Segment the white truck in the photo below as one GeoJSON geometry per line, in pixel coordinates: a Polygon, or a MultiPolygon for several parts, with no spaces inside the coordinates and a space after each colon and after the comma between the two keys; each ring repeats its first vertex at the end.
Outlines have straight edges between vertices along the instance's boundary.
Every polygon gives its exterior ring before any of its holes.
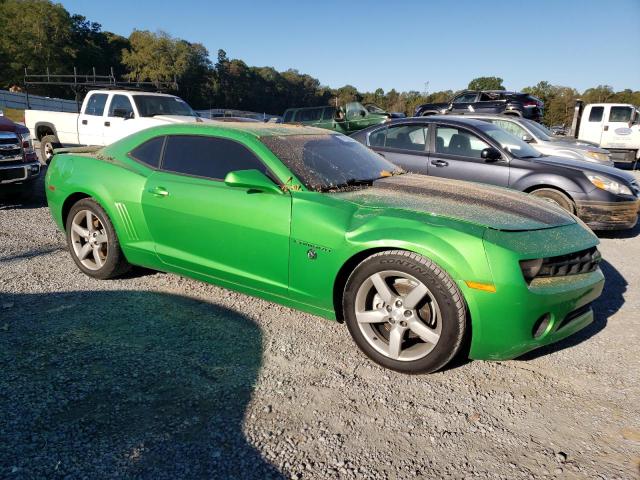
{"type": "Polygon", "coordinates": [[[576,104],[570,135],[584,141],[592,142],[607,150],[611,153],[611,159],[617,162],[632,163],[636,164],[640,159],[640,109],[630,104],[606,103],[588,104],[584,106],[579,100],[576,104]]]}
{"type": "Polygon", "coordinates": [[[104,146],[140,130],[161,124],[181,122],[200,122],[208,120],[201,119],[185,101],[176,96],[165,94],[126,90],[93,90],[87,94],[83,102],[80,113],[73,113],[32,110],[25,110],[25,123],[33,138],[40,141],[41,160],[49,163],[54,149],[63,146],[104,146]]]}

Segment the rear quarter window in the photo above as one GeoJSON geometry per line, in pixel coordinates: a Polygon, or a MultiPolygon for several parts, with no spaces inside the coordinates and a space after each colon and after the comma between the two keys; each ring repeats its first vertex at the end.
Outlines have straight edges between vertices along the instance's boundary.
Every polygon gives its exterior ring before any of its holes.
{"type": "Polygon", "coordinates": [[[160,160],[164,143],[165,137],[163,136],[150,139],[137,147],[129,153],[130,157],[153,168],[159,168],[160,160]]]}

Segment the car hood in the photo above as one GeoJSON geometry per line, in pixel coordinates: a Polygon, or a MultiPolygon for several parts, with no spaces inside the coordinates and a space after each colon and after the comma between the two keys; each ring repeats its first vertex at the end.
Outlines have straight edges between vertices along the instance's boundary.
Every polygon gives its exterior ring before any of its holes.
{"type": "Polygon", "coordinates": [[[335,194],[343,199],[365,207],[402,209],[466,222],[498,230],[511,231],[536,230],[571,224],[575,223],[574,217],[559,207],[545,201],[508,189],[473,183],[414,174],[405,174],[375,181],[370,188],[344,192],[335,194]]]}
{"type": "Polygon", "coordinates": [[[622,182],[626,185],[635,180],[635,177],[630,173],[624,171],[612,166],[603,165],[591,162],[571,159],[565,157],[543,156],[542,157],[531,159],[533,162],[562,167],[587,173],[602,174],[622,182]]]}
{"type": "Polygon", "coordinates": [[[600,153],[608,153],[608,151],[599,147],[597,144],[590,142],[586,142],[581,140],[573,139],[555,138],[551,138],[549,141],[545,142],[558,148],[566,147],[575,149],[596,151],[600,153]]]}
{"type": "Polygon", "coordinates": [[[0,131],[7,132],[22,133],[28,130],[24,127],[15,123],[10,119],[0,115],[0,131]]]}

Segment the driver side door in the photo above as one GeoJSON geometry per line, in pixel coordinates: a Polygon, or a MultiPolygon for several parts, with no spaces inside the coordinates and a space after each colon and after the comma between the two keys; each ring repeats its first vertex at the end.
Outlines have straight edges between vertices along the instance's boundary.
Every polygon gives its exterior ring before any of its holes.
{"type": "Polygon", "coordinates": [[[473,104],[476,102],[478,95],[477,93],[463,93],[453,99],[449,108],[451,113],[460,113],[471,112],[475,111],[473,104]]]}
{"type": "Polygon", "coordinates": [[[288,291],[288,274],[291,203],[290,194],[283,192],[266,192],[227,186],[223,181],[227,173],[238,170],[256,169],[275,178],[259,157],[247,145],[228,138],[192,135],[171,135],[166,137],[160,168],[148,177],[142,200],[144,213],[159,259],[168,265],[189,272],[194,272],[253,289],[282,295],[288,291]]]}

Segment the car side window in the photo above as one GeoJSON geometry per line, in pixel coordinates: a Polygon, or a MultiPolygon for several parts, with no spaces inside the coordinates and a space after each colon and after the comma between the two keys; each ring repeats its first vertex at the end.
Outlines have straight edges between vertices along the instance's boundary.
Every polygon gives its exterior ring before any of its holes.
{"type": "Polygon", "coordinates": [[[153,168],[158,168],[159,166],[162,149],[164,144],[165,136],[153,138],[145,142],[134,149],[129,154],[129,156],[153,168]]]}
{"type": "Polygon", "coordinates": [[[475,93],[466,93],[468,94],[463,94],[455,98],[452,102],[453,103],[471,103],[475,101],[477,94],[475,93]]]}
{"type": "Polygon", "coordinates": [[[108,95],[104,94],[95,93],[90,96],[85,109],[84,114],[94,116],[102,116],[103,114],[108,95]]]}
{"type": "Polygon", "coordinates": [[[604,109],[605,108],[601,106],[599,107],[592,107],[590,112],[588,121],[591,122],[601,122],[603,118],[604,109]]]}
{"type": "Polygon", "coordinates": [[[490,146],[474,134],[465,130],[450,126],[438,126],[436,132],[436,153],[469,157],[476,158],[481,158],[481,154],[482,150],[490,146]]]}
{"type": "Polygon", "coordinates": [[[526,130],[516,123],[508,121],[500,120],[495,120],[491,122],[497,126],[519,138],[521,138],[525,135],[529,135],[526,130]]]}
{"type": "Polygon", "coordinates": [[[388,127],[384,146],[388,148],[392,148],[413,151],[419,151],[424,152],[428,136],[428,125],[420,124],[422,125],[400,125],[388,127]]]}
{"type": "Polygon", "coordinates": [[[239,170],[256,169],[270,176],[267,167],[245,146],[233,140],[217,137],[186,135],[173,135],[167,137],[164,152],[162,169],[167,171],[217,180],[223,180],[229,172],[239,170]]]}
{"type": "Polygon", "coordinates": [[[133,109],[129,98],[124,95],[117,94],[112,97],[108,112],[108,117],[115,117],[114,112],[116,109],[121,111],[126,114],[126,118],[133,118],[133,109]]]}
{"type": "Polygon", "coordinates": [[[372,147],[384,147],[385,145],[387,130],[386,126],[383,128],[370,133],[368,139],[368,145],[372,147]]]}
{"type": "Polygon", "coordinates": [[[612,106],[610,111],[609,118],[609,122],[630,122],[633,114],[633,109],[629,107],[612,106]]]}
{"type": "Polygon", "coordinates": [[[308,109],[299,111],[298,120],[305,122],[314,121],[318,121],[322,119],[323,108],[316,108],[312,109],[308,109]]]}

